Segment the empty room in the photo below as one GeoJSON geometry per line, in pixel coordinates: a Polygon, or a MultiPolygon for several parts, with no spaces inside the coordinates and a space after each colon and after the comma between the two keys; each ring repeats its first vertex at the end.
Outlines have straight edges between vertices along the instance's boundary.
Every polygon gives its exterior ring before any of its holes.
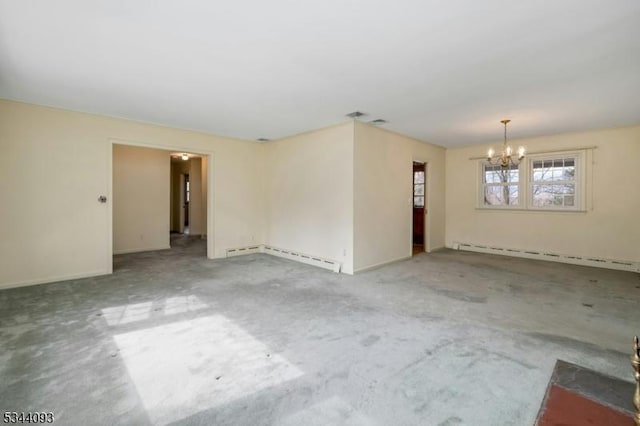
{"type": "Polygon", "coordinates": [[[635,0],[597,1],[317,1],[157,2],[0,0],[0,413],[2,424],[119,425],[640,425],[640,313],[640,2],[635,0]]]}

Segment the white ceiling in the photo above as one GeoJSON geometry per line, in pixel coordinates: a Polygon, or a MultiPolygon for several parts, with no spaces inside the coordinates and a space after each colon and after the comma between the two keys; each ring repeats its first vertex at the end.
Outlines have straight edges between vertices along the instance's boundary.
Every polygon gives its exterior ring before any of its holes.
{"type": "Polygon", "coordinates": [[[362,121],[384,118],[390,122],[383,127],[449,148],[501,139],[503,127],[498,120],[510,117],[509,138],[514,138],[606,127],[640,124],[640,1],[636,0],[449,0],[384,0],[238,0],[232,1],[176,0],[0,0],[0,97],[249,139],[277,138],[344,121],[346,113],[358,110],[369,114],[362,121]]]}

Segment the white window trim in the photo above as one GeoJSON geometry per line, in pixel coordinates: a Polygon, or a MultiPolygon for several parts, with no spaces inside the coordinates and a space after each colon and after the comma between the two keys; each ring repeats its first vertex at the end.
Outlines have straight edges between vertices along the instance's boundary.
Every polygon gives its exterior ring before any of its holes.
{"type": "Polygon", "coordinates": [[[566,152],[560,152],[549,154],[537,154],[531,155],[526,158],[527,167],[525,180],[526,182],[526,205],[528,210],[543,211],[549,211],[572,212],[585,210],[585,193],[586,189],[585,184],[585,156],[583,151],[570,151],[566,152]],[[532,194],[534,182],[533,179],[533,161],[548,160],[565,159],[568,158],[575,158],[575,178],[573,182],[575,183],[575,201],[573,207],[569,206],[556,207],[550,206],[538,207],[533,205],[533,198],[532,194]]]}
{"type": "Polygon", "coordinates": [[[504,205],[486,205],[484,202],[484,191],[485,187],[484,178],[484,167],[487,163],[486,160],[478,161],[478,208],[492,210],[523,210],[525,205],[523,203],[524,199],[522,198],[523,192],[522,175],[523,177],[522,163],[518,164],[519,178],[517,186],[518,186],[518,204],[504,205]]]}
{"type": "Polygon", "coordinates": [[[516,205],[485,205],[484,200],[484,169],[483,167],[486,163],[486,159],[478,160],[477,183],[477,208],[483,210],[533,211],[548,212],[582,212],[586,211],[587,188],[586,187],[587,176],[586,161],[586,150],[574,150],[570,151],[562,151],[550,153],[539,153],[528,155],[518,166],[519,173],[518,190],[518,199],[519,203],[516,205]],[[575,191],[575,206],[571,207],[549,207],[551,206],[539,207],[533,206],[533,198],[532,194],[533,186],[532,174],[533,170],[533,161],[544,160],[562,159],[563,158],[575,158],[576,166],[575,191]]]}

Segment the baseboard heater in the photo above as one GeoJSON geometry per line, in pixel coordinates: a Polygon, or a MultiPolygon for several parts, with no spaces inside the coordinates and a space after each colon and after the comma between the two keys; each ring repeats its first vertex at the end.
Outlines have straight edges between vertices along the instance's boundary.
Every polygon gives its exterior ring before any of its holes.
{"type": "Polygon", "coordinates": [[[640,272],[640,262],[618,260],[599,258],[588,256],[581,256],[553,253],[541,251],[497,247],[493,246],[454,242],[452,249],[476,252],[502,255],[565,263],[588,266],[636,272],[640,272]]]}
{"type": "Polygon", "coordinates": [[[258,245],[231,249],[227,249],[226,253],[227,257],[256,253],[263,253],[295,261],[330,270],[334,272],[339,273],[341,269],[341,263],[336,261],[315,256],[275,247],[268,245],[258,245]]]}
{"type": "Polygon", "coordinates": [[[243,247],[239,248],[227,249],[226,253],[226,257],[231,257],[241,255],[256,253],[261,253],[262,251],[262,246],[260,245],[256,245],[254,246],[243,247]]]}

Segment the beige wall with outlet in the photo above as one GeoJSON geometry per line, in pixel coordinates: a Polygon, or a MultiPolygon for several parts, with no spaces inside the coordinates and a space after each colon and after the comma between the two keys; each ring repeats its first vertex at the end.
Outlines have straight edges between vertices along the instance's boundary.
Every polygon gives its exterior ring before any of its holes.
{"type": "Polygon", "coordinates": [[[339,125],[270,142],[264,145],[265,157],[266,243],[272,246],[341,262],[343,272],[353,274],[353,122],[339,125]]]}
{"type": "Polygon", "coordinates": [[[355,226],[354,249],[354,269],[357,271],[411,256],[412,240],[413,161],[427,162],[426,238],[428,251],[444,247],[445,209],[445,186],[444,177],[445,149],[367,124],[355,122],[354,173],[354,220],[355,226]]]}
{"type": "Polygon", "coordinates": [[[169,248],[170,190],[170,151],[115,144],[113,148],[113,253],[117,254],[169,248]]]}
{"type": "Polygon", "coordinates": [[[2,202],[0,213],[0,288],[32,284],[109,273],[111,269],[112,234],[109,224],[112,199],[103,204],[96,201],[99,195],[111,195],[110,169],[113,143],[142,145],[175,151],[212,153],[214,196],[210,201],[213,230],[208,239],[215,257],[225,257],[227,248],[252,245],[263,234],[262,157],[262,147],[258,143],[124,120],[9,101],[0,99],[0,140],[2,145],[0,191],[2,202]]]}
{"type": "MultiPolygon", "coordinates": [[[[625,261],[640,261],[640,226],[638,220],[640,212],[640,168],[637,163],[640,158],[640,126],[575,133],[571,133],[542,137],[508,141],[511,146],[524,145],[530,153],[582,148],[596,146],[596,149],[586,151],[586,174],[586,211],[580,212],[487,210],[478,208],[479,160],[470,160],[470,157],[484,156],[490,145],[447,150],[446,161],[446,243],[449,248],[456,243],[479,244],[504,248],[521,249],[625,261]]],[[[498,149],[502,142],[497,140],[492,146],[498,149]]]]}

